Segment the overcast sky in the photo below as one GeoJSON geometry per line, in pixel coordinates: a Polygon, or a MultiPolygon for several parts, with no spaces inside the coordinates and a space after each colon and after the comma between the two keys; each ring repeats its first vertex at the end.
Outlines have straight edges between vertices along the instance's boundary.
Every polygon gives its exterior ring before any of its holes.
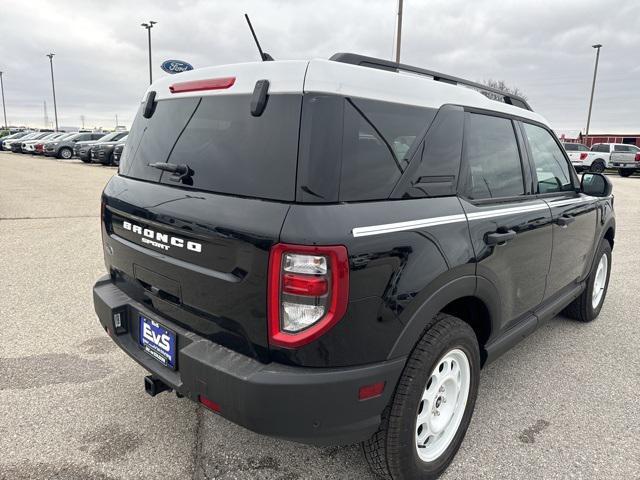
{"type": "MultiPolygon", "coordinates": [[[[207,0],[135,1],[115,0],[1,0],[0,5],[0,68],[3,72],[8,123],[42,126],[44,100],[53,121],[53,105],[48,53],[53,51],[59,124],[78,127],[84,114],[86,126],[114,127],[116,113],[121,124],[129,125],[148,82],[147,36],[140,23],[150,19],[159,22],[152,31],[154,79],[164,74],[159,67],[164,59],[182,59],[197,67],[257,60],[257,52],[243,18],[244,11],[250,15],[264,49],[278,59],[327,58],[339,50],[392,58],[397,0],[306,1],[302,0],[207,0]]],[[[590,132],[640,133],[640,2],[636,0],[581,1],[468,0],[405,0],[401,61],[475,80],[500,79],[524,91],[534,109],[547,118],[558,132],[576,133],[585,127],[595,54],[592,44],[603,43],[590,132]]]]}

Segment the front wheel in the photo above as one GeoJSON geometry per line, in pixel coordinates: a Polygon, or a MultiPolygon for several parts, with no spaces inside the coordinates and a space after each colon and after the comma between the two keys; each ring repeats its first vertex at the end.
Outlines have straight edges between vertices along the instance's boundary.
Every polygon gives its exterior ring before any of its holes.
{"type": "Polygon", "coordinates": [[[414,349],[408,360],[390,404],[385,410],[379,430],[363,444],[364,453],[372,470],[380,477],[397,480],[422,479],[435,479],[448,467],[460,447],[470,422],[475,404],[479,382],[480,360],[479,348],[476,336],[472,328],[460,319],[446,314],[438,314],[434,323],[424,334],[414,349]]]}
{"type": "Polygon", "coordinates": [[[635,173],[635,170],[633,169],[619,169],[618,172],[620,176],[625,177],[629,177],[635,173]]]}
{"type": "Polygon", "coordinates": [[[59,158],[61,158],[67,160],[72,158],[73,153],[71,149],[69,148],[64,147],[60,150],[59,154],[59,158]]]}
{"type": "Polygon", "coordinates": [[[603,239],[600,244],[597,252],[595,261],[587,281],[586,287],[582,294],[577,298],[565,309],[564,313],[569,317],[582,322],[590,322],[596,319],[601,311],[608,288],[612,259],[612,253],[611,246],[608,240],[603,239]]]}
{"type": "Polygon", "coordinates": [[[592,163],[592,164],[589,169],[590,172],[597,173],[601,173],[605,171],[606,167],[605,163],[601,160],[597,160],[592,163]]]}

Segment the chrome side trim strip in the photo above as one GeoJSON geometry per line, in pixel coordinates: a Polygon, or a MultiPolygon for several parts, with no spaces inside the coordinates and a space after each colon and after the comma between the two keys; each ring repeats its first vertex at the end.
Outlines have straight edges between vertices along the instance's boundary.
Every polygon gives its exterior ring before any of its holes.
{"type": "Polygon", "coordinates": [[[466,221],[466,216],[463,214],[457,214],[453,215],[437,217],[387,224],[361,227],[356,227],[352,229],[352,233],[353,237],[359,237],[375,235],[394,232],[411,230],[428,227],[466,221]]]}

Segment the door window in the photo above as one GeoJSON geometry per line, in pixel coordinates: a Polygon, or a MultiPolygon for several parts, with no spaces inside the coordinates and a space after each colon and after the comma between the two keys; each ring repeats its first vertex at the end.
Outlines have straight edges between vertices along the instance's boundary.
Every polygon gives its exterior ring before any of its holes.
{"type": "Polygon", "coordinates": [[[537,177],[537,193],[546,193],[575,190],[570,172],[568,163],[561,149],[548,131],[538,126],[526,123],[524,123],[524,129],[531,150],[532,158],[537,177]]]}
{"type": "Polygon", "coordinates": [[[524,183],[521,160],[514,130],[511,120],[499,117],[471,113],[468,117],[467,124],[465,128],[465,167],[466,183],[463,189],[470,199],[498,198],[524,195],[524,183]]]}

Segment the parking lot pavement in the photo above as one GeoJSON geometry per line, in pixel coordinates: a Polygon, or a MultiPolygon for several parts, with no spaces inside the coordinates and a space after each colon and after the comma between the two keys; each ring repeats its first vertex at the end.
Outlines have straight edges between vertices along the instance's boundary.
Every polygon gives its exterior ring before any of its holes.
{"type": "MultiPolygon", "coordinates": [[[[165,393],[153,399],[143,392],[144,371],[113,345],[97,322],[92,308],[91,285],[104,270],[99,232],[99,198],[102,188],[116,169],[0,152],[0,390],[0,479],[183,479],[371,479],[359,447],[313,448],[253,434],[186,400],[165,393]]],[[[640,269],[640,201],[640,178],[613,177],[618,226],[609,294],[599,320],[586,326],[560,317],[555,318],[483,371],[476,411],[467,438],[445,478],[640,478],[640,404],[636,398],[640,377],[640,302],[636,293],[640,269]]]]}

